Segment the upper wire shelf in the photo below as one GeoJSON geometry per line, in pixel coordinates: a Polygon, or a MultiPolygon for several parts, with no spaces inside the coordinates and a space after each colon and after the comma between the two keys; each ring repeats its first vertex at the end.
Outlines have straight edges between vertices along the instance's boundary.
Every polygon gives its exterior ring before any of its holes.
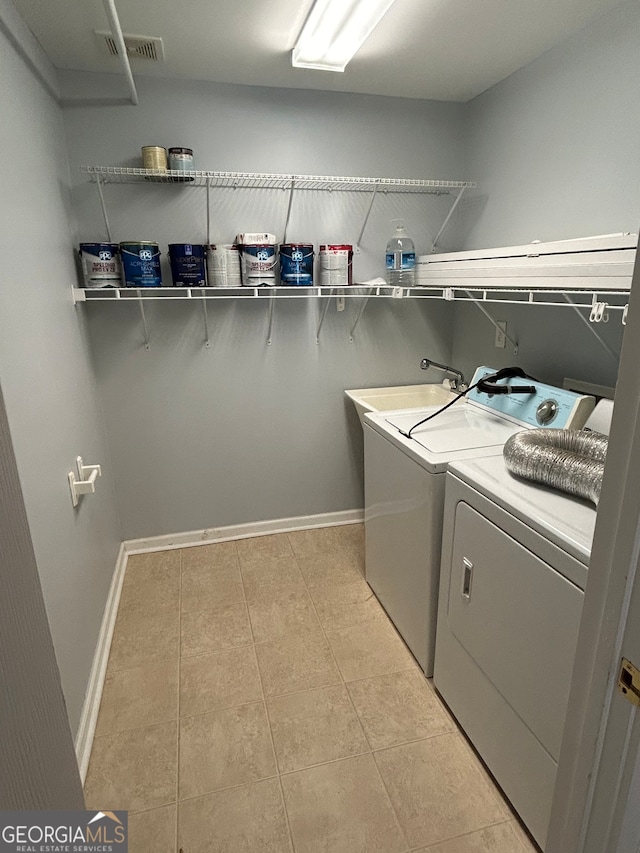
{"type": "Polygon", "coordinates": [[[421,179],[329,176],[319,176],[288,174],[211,171],[194,170],[188,173],[172,170],[165,171],[109,166],[82,166],[80,171],[89,175],[91,180],[103,183],[137,183],[142,182],[183,184],[187,186],[200,186],[259,189],[291,189],[292,185],[297,189],[307,190],[342,191],[370,191],[374,190],[391,193],[444,193],[451,189],[476,188],[477,182],[421,179]]]}

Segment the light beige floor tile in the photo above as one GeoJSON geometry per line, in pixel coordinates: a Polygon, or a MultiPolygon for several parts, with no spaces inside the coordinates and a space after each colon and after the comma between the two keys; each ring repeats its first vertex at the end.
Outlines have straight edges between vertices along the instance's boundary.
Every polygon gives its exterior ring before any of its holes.
{"type": "Polygon", "coordinates": [[[348,683],[348,689],[372,749],[379,749],[457,730],[455,725],[422,674],[416,668],[348,683]]]}
{"type": "Polygon", "coordinates": [[[384,614],[380,618],[357,625],[335,630],[327,630],[326,634],[345,682],[416,667],[415,661],[398,636],[384,614]]]}
{"type": "Polygon", "coordinates": [[[297,635],[321,631],[321,627],[309,595],[305,592],[288,592],[281,594],[277,597],[263,597],[249,604],[249,612],[255,643],[263,642],[291,635],[297,635]]]}
{"type": "Polygon", "coordinates": [[[224,606],[244,602],[244,594],[239,566],[236,560],[224,565],[208,565],[204,562],[191,565],[187,568],[183,567],[182,576],[181,603],[182,613],[217,610],[224,606]]]}
{"type": "Polygon", "coordinates": [[[187,716],[210,712],[218,709],[262,700],[262,689],[253,645],[223,651],[208,655],[184,658],[181,663],[180,678],[180,716],[187,716]]]}
{"type": "Polygon", "coordinates": [[[252,568],[258,569],[277,565],[292,558],[293,554],[287,534],[274,534],[270,535],[243,539],[236,542],[238,558],[243,572],[252,568]]]}
{"type": "Polygon", "coordinates": [[[236,542],[232,541],[223,542],[197,546],[181,549],[183,572],[200,568],[226,568],[236,566],[238,561],[236,542]]]}
{"type": "Polygon", "coordinates": [[[128,848],[130,853],[176,853],[176,805],[171,805],[157,809],[129,815],[128,821],[129,833],[129,844],[128,848]]]}
{"type": "Polygon", "coordinates": [[[365,755],[296,772],[282,777],[286,805],[296,853],[399,853],[407,847],[371,755],[365,755]]]}
{"type": "Polygon", "coordinates": [[[524,853],[535,848],[523,847],[510,823],[504,823],[490,827],[422,849],[414,853],[524,853]]]}
{"type": "Polygon", "coordinates": [[[287,772],[367,752],[369,748],[344,685],[340,685],[268,699],[268,710],[280,772],[287,772]]]}
{"type": "Polygon", "coordinates": [[[446,734],[425,740],[376,752],[375,758],[410,846],[428,846],[505,820],[510,816],[497,792],[478,769],[459,734],[446,734]]]}
{"type": "Polygon", "coordinates": [[[177,767],[177,722],[171,722],[95,738],[85,786],[85,798],[87,807],[93,809],[141,811],[174,802],[176,795],[177,767]]]}
{"type": "Polygon", "coordinates": [[[323,627],[330,630],[351,626],[379,618],[383,615],[383,611],[373,592],[365,581],[358,582],[328,587],[313,587],[310,592],[323,627]]]}
{"type": "Polygon", "coordinates": [[[322,633],[284,638],[256,645],[257,656],[266,696],[273,696],[327,686],[340,682],[341,678],[328,645],[322,633]]]}
{"type": "Polygon", "coordinates": [[[304,594],[308,591],[304,579],[293,555],[274,563],[246,566],[241,564],[241,570],[246,598],[249,603],[254,603],[288,594],[304,594]]]}
{"type": "Polygon", "coordinates": [[[180,771],[179,790],[181,799],[193,797],[224,788],[259,780],[274,775],[277,771],[264,702],[251,705],[244,705],[198,716],[182,718],[180,722],[180,771]]]}
{"type": "Polygon", "coordinates": [[[178,661],[177,656],[174,660],[148,664],[130,669],[109,671],[105,680],[96,731],[97,736],[104,735],[148,725],[175,720],[178,714],[178,661]]]}
{"type": "Polygon", "coordinates": [[[181,621],[181,653],[183,657],[206,654],[221,650],[251,644],[253,639],[246,605],[243,601],[215,609],[183,613],[181,621]]]}
{"type": "Polygon", "coordinates": [[[109,671],[139,666],[161,661],[175,659],[179,653],[179,613],[170,615],[142,617],[134,613],[119,613],[117,618],[111,645],[109,661],[109,671]]]}
{"type": "Polygon", "coordinates": [[[182,802],[179,806],[179,848],[186,853],[292,853],[279,783],[277,779],[269,779],[182,802]]]}
{"type": "Polygon", "coordinates": [[[309,588],[344,584],[356,582],[362,579],[364,570],[363,552],[359,552],[353,546],[345,547],[345,542],[348,542],[348,534],[342,533],[340,528],[318,528],[320,529],[298,531],[288,534],[290,542],[302,573],[309,588]]]}
{"type": "Polygon", "coordinates": [[[139,555],[133,555],[128,558],[126,572],[119,604],[119,613],[141,616],[160,616],[175,613],[179,605],[180,581],[180,551],[175,550],[139,555]]]}

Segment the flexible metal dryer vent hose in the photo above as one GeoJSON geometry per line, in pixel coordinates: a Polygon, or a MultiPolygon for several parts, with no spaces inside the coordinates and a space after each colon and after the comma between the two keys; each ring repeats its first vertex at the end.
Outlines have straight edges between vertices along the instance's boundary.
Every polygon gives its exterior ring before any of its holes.
{"type": "Polygon", "coordinates": [[[598,506],[609,437],[596,432],[576,431],[564,429],[532,429],[513,434],[506,442],[503,451],[506,466],[512,473],[525,479],[543,484],[586,499],[598,506]]]}

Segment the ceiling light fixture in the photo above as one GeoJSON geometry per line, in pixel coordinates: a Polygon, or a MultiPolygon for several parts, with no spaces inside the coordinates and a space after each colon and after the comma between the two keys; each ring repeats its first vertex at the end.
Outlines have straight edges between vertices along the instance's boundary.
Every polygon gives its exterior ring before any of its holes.
{"type": "Polygon", "coordinates": [[[343,72],[346,66],[393,4],[394,0],[316,0],[297,41],[292,53],[292,66],[339,72],[343,72]]]}

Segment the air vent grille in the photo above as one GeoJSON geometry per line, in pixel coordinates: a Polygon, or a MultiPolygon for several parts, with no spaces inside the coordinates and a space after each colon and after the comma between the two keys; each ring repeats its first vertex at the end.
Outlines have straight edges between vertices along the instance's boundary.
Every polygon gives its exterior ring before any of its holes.
{"type": "MultiPolygon", "coordinates": [[[[128,56],[132,59],[135,58],[156,62],[164,60],[164,52],[162,38],[157,37],[123,34],[128,56]]],[[[118,50],[114,37],[110,32],[96,31],[95,33],[98,38],[106,47],[110,55],[115,57],[118,56],[118,50]]]]}

